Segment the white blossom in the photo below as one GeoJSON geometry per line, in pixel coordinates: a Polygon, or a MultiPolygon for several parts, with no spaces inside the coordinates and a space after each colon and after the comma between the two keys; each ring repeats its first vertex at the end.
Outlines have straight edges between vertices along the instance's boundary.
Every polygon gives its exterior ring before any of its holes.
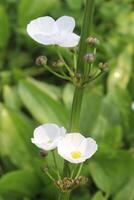
{"type": "Polygon", "coordinates": [[[73,33],[73,31],[75,27],[75,22],[74,18],[67,16],[63,16],[58,19],[55,21],[52,17],[48,16],[44,16],[46,17],[40,17],[31,21],[27,26],[27,31],[31,38],[38,42],[38,43],[46,45],[58,45],[62,47],[73,47],[77,45],[78,45],[80,37],[77,34],[73,33]]]}
{"type": "Polygon", "coordinates": [[[46,151],[49,150],[55,149],[57,147],[58,143],[63,136],[64,138],[64,136],[66,132],[65,128],[63,127],[59,127],[58,125],[51,123],[48,123],[44,124],[38,127],[34,130],[34,138],[31,139],[32,143],[34,144],[41,149],[46,150],[46,151]]]}
{"type": "Polygon", "coordinates": [[[80,163],[84,162],[84,161],[92,156],[97,150],[97,145],[95,141],[95,140],[90,137],[89,138],[85,138],[84,136],[79,133],[68,133],[70,134],[66,134],[64,138],[58,143],[58,154],[66,160],[72,163],[80,163]]]}

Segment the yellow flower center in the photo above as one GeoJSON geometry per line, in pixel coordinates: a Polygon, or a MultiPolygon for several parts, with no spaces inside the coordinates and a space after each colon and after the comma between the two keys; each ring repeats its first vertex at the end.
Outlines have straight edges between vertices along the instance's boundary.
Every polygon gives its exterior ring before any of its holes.
{"type": "Polygon", "coordinates": [[[75,152],[71,152],[71,157],[75,159],[82,157],[81,156],[81,152],[77,151],[73,151],[75,152]]]}

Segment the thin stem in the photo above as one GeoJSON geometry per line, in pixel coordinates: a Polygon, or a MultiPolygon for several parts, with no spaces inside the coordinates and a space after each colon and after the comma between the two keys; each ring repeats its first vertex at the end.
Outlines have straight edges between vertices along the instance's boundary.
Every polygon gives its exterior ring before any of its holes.
{"type": "Polygon", "coordinates": [[[52,176],[48,171],[45,171],[46,175],[53,181],[55,181],[55,180],[52,176]]]}
{"type": "Polygon", "coordinates": [[[70,80],[70,78],[68,78],[58,73],[53,71],[49,66],[45,65],[44,67],[50,72],[56,76],[63,79],[71,81],[70,80]]]}
{"type": "Polygon", "coordinates": [[[58,51],[59,58],[64,62],[64,66],[65,66],[70,75],[73,75],[73,72],[66,63],[66,62],[60,52],[58,51]]]}
{"type": "Polygon", "coordinates": [[[55,156],[54,150],[52,150],[52,154],[54,162],[54,163],[58,177],[60,180],[61,178],[58,168],[55,156]]]}
{"type": "Polygon", "coordinates": [[[75,47],[73,56],[74,60],[74,68],[76,71],[77,67],[77,51],[75,47]]]}
{"type": "Polygon", "coordinates": [[[75,178],[78,178],[81,172],[83,165],[83,163],[81,163],[79,167],[78,171],[75,178]]]}
{"type": "Polygon", "coordinates": [[[88,79],[90,80],[90,82],[96,79],[104,73],[101,71],[97,74],[97,75],[92,78],[88,79]]]}

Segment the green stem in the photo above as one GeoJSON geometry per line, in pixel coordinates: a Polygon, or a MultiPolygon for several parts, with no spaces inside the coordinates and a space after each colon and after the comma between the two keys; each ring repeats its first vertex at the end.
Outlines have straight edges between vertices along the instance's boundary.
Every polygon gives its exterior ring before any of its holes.
{"type": "Polygon", "coordinates": [[[48,171],[45,171],[46,175],[54,182],[55,180],[52,176],[48,171]]]}
{"type": "Polygon", "coordinates": [[[70,124],[69,128],[71,132],[75,132],[80,130],[80,114],[82,101],[83,95],[83,88],[80,88],[76,87],[75,90],[73,99],[72,108],[70,122],[70,124]]]}
{"type": "MultiPolygon", "coordinates": [[[[86,40],[91,33],[91,29],[92,19],[94,8],[95,0],[86,0],[86,3],[84,17],[82,31],[81,35],[79,51],[78,55],[77,66],[77,72],[81,74],[83,78],[86,71],[85,67],[84,56],[87,52],[87,45],[86,40]]],[[[75,90],[73,99],[72,108],[71,114],[69,131],[72,132],[79,131],[80,129],[80,114],[82,102],[84,90],[85,89],[76,87],[75,90]]],[[[69,165],[67,161],[64,162],[64,166],[63,175],[65,176],[68,174],[70,174],[69,169],[69,165]]],[[[70,196],[70,194],[66,193],[63,199],[64,200],[69,200],[70,196]]]]}
{"type": "Polygon", "coordinates": [[[61,199],[59,200],[69,200],[70,198],[70,192],[66,193],[64,193],[61,195],[61,199]]]}
{"type": "Polygon", "coordinates": [[[82,74],[85,74],[86,68],[85,70],[85,65],[86,63],[84,61],[84,55],[87,53],[88,45],[86,42],[86,39],[90,36],[91,32],[92,21],[94,9],[95,4],[95,0],[86,0],[85,13],[83,23],[81,36],[79,52],[78,57],[78,72],[82,74]]]}
{"type": "Polygon", "coordinates": [[[55,168],[56,168],[56,172],[58,176],[58,179],[61,180],[61,178],[58,168],[55,156],[55,154],[54,150],[52,150],[52,154],[54,162],[55,168]]]}
{"type": "Polygon", "coordinates": [[[81,163],[79,167],[78,171],[75,178],[77,179],[79,176],[81,172],[83,165],[83,163],[81,163]]]}
{"type": "Polygon", "coordinates": [[[71,79],[64,76],[52,70],[49,66],[45,65],[44,67],[50,72],[56,76],[62,79],[69,80],[70,82],[71,79]]]}

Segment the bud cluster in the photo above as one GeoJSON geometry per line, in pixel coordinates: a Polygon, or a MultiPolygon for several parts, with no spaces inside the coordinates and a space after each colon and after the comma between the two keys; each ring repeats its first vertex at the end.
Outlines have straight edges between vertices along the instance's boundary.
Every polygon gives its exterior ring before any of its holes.
{"type": "Polygon", "coordinates": [[[74,178],[64,177],[63,180],[59,180],[54,182],[57,187],[60,191],[64,193],[72,191],[73,189],[81,185],[85,185],[88,181],[88,178],[83,176],[79,176],[78,178],[74,178]]]}

